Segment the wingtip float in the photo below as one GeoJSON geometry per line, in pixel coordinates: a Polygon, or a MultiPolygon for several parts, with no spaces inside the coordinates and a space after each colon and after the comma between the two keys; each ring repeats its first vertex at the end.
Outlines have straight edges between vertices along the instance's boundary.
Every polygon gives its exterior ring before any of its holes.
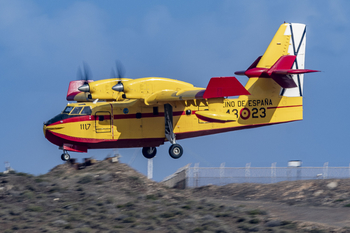
{"type": "Polygon", "coordinates": [[[184,149],[176,142],[182,139],[231,131],[301,120],[303,119],[303,88],[304,74],[318,71],[304,68],[305,54],[306,28],[304,24],[294,24],[284,23],[280,27],[263,55],[254,61],[252,65],[245,71],[239,71],[234,74],[250,77],[245,87],[234,77],[217,77],[211,78],[206,88],[195,87],[189,83],[177,80],[157,77],[151,77],[135,79],[128,79],[119,74],[114,78],[92,81],[85,64],[85,76],[81,75],[81,80],[70,82],[66,100],[77,102],[68,104],[61,113],[44,124],[44,134],[48,140],[63,150],[62,160],[68,160],[70,156],[67,151],[80,152],[86,152],[91,149],[143,147],[142,154],[147,158],[153,158],[156,154],[156,148],[168,140],[171,144],[169,151],[170,156],[176,159],[181,157],[184,149]],[[238,96],[235,98],[226,98],[231,96],[238,96]]]}

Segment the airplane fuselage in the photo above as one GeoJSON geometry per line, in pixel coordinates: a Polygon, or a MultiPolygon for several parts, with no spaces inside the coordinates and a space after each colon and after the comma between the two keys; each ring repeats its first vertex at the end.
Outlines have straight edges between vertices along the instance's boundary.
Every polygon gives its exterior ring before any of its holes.
{"type": "MultiPolygon", "coordinates": [[[[116,102],[102,102],[70,103],[62,113],[47,122],[44,126],[45,137],[52,143],[71,151],[85,152],[89,149],[108,148],[151,147],[158,147],[166,141],[164,129],[165,122],[164,111],[164,104],[148,106],[140,100],[125,100],[116,102]]],[[[182,139],[219,133],[285,122],[302,120],[302,97],[285,97],[271,98],[242,96],[234,99],[220,98],[170,102],[172,109],[174,132],[177,140],[182,139]],[[225,122],[217,122],[195,114],[204,111],[213,112],[231,116],[232,120],[225,122]]]]}

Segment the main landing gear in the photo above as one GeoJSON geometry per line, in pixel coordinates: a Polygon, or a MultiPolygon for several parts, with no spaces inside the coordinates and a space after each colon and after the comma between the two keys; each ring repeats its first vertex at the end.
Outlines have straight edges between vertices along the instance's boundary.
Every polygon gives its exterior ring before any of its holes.
{"type": "MultiPolygon", "coordinates": [[[[165,136],[172,145],[170,146],[169,151],[170,156],[174,159],[177,159],[181,157],[183,153],[183,149],[180,145],[176,143],[176,136],[173,131],[173,116],[172,107],[169,103],[164,105],[165,126],[165,136]]],[[[155,147],[143,147],[142,152],[145,158],[150,159],[154,157],[155,157],[157,151],[155,147]]]]}
{"type": "Polygon", "coordinates": [[[150,159],[154,157],[155,157],[156,153],[157,153],[157,149],[154,147],[143,147],[142,152],[143,156],[148,159],[150,159]]]}
{"type": "Polygon", "coordinates": [[[164,106],[165,126],[165,136],[169,141],[172,145],[170,146],[169,151],[170,156],[174,159],[177,159],[181,157],[183,153],[183,149],[180,145],[176,143],[176,136],[173,131],[173,117],[172,106],[169,104],[165,104],[164,106]]]}
{"type": "Polygon", "coordinates": [[[70,156],[66,150],[63,150],[63,154],[61,155],[61,159],[64,161],[68,161],[70,158],[70,156]]]}
{"type": "Polygon", "coordinates": [[[177,144],[174,144],[170,146],[169,151],[170,156],[174,159],[177,159],[181,157],[183,153],[183,147],[182,149],[181,145],[177,144]]]}

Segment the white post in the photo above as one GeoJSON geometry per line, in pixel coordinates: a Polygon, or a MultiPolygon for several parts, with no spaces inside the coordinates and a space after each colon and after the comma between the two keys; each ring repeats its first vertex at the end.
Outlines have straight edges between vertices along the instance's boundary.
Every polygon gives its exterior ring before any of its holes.
{"type": "Polygon", "coordinates": [[[220,185],[222,185],[222,179],[224,176],[225,162],[223,162],[222,164],[221,162],[220,169],[220,185]]]}
{"type": "Polygon", "coordinates": [[[323,179],[327,179],[328,177],[328,164],[329,164],[327,161],[325,164],[324,162],[323,171],[323,179]]]}
{"type": "Polygon", "coordinates": [[[195,163],[194,168],[195,185],[195,187],[198,187],[199,185],[199,163],[195,163]]]}
{"type": "Polygon", "coordinates": [[[147,178],[150,179],[154,178],[153,177],[153,158],[149,159],[148,160],[148,174],[147,178]]]}
{"type": "Polygon", "coordinates": [[[271,183],[275,183],[276,181],[276,164],[277,164],[275,161],[273,164],[272,162],[271,169],[271,183]]]}
{"type": "Polygon", "coordinates": [[[245,175],[246,181],[248,178],[248,182],[250,182],[250,171],[251,163],[246,163],[245,171],[245,175]]]}

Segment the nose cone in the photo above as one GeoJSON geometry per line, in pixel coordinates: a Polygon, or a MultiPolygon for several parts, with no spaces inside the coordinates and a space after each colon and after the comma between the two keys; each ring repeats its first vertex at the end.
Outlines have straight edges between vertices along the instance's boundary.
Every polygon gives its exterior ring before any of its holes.
{"type": "Polygon", "coordinates": [[[115,91],[122,92],[124,91],[124,87],[122,83],[119,83],[115,85],[111,88],[115,91]]]}
{"type": "Polygon", "coordinates": [[[80,91],[85,92],[89,92],[90,90],[89,84],[85,84],[81,86],[77,89],[80,91]]]}

